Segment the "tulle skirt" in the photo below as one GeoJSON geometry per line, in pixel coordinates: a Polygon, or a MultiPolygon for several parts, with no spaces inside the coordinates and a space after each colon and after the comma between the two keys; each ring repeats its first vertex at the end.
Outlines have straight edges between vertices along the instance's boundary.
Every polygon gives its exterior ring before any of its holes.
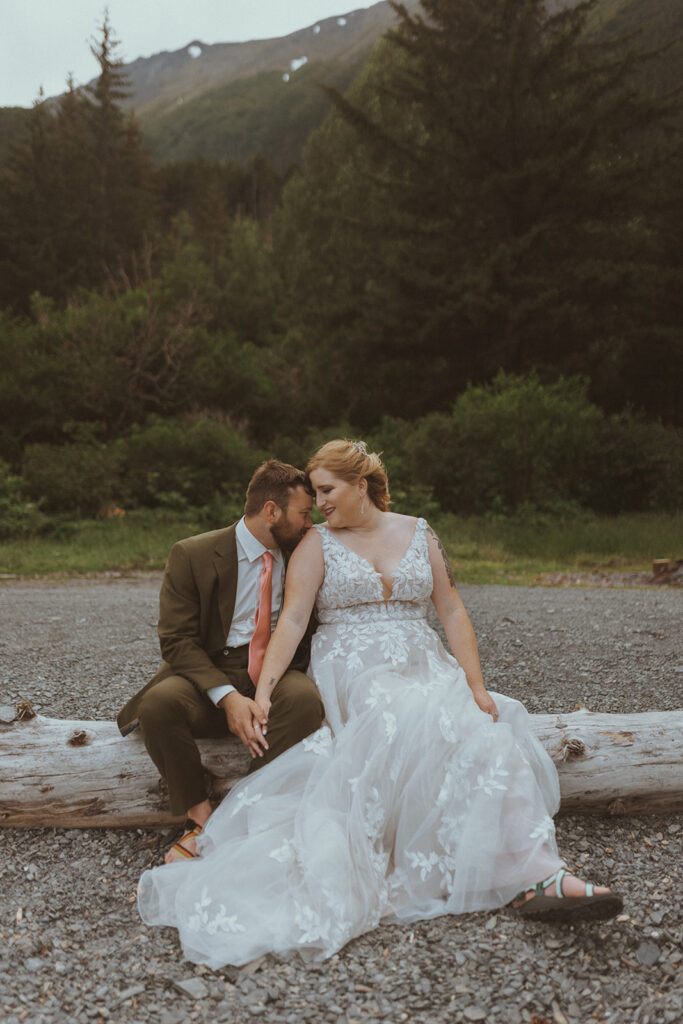
{"type": "Polygon", "coordinates": [[[463,672],[425,621],[393,621],[368,629],[328,623],[314,637],[311,670],[324,700],[329,724],[235,786],[211,818],[198,843],[201,856],[146,871],[140,880],[138,901],[145,923],[177,927],[186,958],[211,967],[243,964],[264,953],[298,951],[317,960],[329,957],[350,940],[384,921],[411,921],[502,906],[521,889],[549,876],[560,866],[552,818],[559,805],[559,779],[550,758],[530,731],[527,712],[519,702],[494,693],[500,716],[496,723],[476,706],[463,672]]]}

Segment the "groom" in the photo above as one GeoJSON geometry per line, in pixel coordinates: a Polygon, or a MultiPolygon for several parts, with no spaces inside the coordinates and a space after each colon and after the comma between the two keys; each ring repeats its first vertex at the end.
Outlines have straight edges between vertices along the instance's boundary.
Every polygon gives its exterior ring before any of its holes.
{"type": "Polygon", "coordinates": [[[195,737],[221,737],[233,732],[250,751],[253,759],[250,771],[266,763],[320,727],[325,713],[315,684],[304,674],[309,655],[303,644],[274,692],[267,728],[253,699],[267,641],[281,610],[286,559],[311,525],[312,498],[303,471],[271,459],[257,469],[248,485],[244,517],[235,525],[179,541],[170,552],[160,592],[159,636],[163,663],[152,679],[122,710],[116,719],[123,735],[140,726],[147,750],[167,784],[172,813],[187,815],[186,831],[165,857],[167,861],[195,856],[195,841],[212,812],[195,737]]]}

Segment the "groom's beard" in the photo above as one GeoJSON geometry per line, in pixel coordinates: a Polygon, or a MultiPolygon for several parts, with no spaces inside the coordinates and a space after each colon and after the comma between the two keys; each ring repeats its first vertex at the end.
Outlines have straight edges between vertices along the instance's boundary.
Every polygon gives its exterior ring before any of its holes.
{"type": "Polygon", "coordinates": [[[276,525],[271,526],[271,533],[279,548],[284,552],[291,553],[302,539],[307,531],[307,528],[299,529],[293,532],[291,527],[276,525]]]}

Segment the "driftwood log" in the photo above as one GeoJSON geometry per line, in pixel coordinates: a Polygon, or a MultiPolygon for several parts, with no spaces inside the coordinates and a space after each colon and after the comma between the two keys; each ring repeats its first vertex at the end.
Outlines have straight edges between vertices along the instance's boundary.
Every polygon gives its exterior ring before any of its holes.
{"type": "MultiPolygon", "coordinates": [[[[0,708],[0,827],[136,827],[165,826],[180,821],[170,813],[164,788],[137,731],[124,739],[112,722],[55,720],[39,716],[20,706],[18,718],[13,708],[0,708]]],[[[677,711],[619,715],[594,713],[584,710],[564,715],[531,715],[532,728],[558,767],[563,811],[618,813],[657,813],[683,810],[683,708],[677,711]]],[[[247,771],[251,758],[236,739],[199,741],[204,764],[211,781],[212,796],[218,799],[247,771]]]]}

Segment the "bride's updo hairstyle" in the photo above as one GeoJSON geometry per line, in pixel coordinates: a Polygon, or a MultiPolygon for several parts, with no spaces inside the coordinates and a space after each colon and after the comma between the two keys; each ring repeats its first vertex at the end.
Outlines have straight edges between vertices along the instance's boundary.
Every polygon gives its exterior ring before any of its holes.
{"type": "Polygon", "coordinates": [[[316,469],[323,468],[338,478],[350,483],[356,484],[362,479],[367,479],[368,497],[379,510],[388,511],[390,499],[386,470],[378,453],[369,453],[363,442],[341,439],[331,441],[322,446],[311,458],[306,468],[307,477],[316,469]]]}

